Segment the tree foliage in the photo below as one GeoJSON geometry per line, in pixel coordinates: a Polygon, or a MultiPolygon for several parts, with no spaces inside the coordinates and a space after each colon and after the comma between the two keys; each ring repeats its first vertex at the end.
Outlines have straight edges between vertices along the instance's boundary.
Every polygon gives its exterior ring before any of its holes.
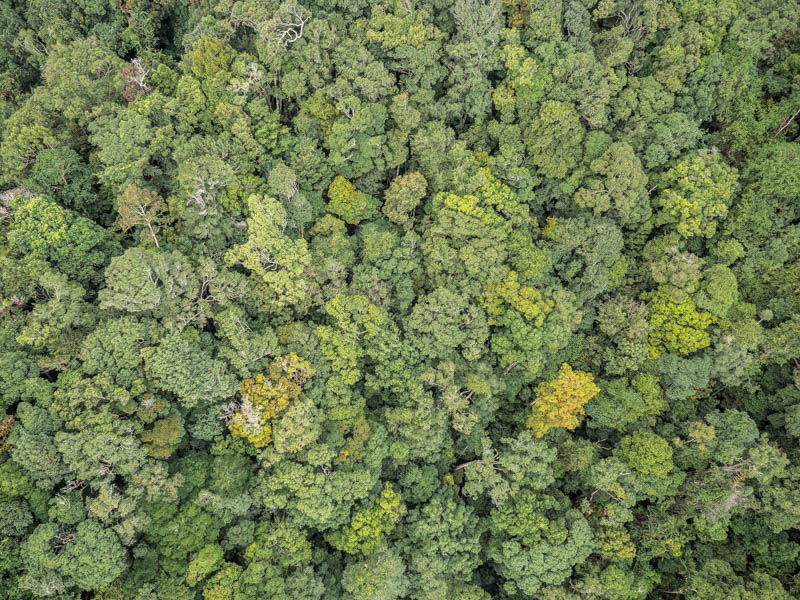
{"type": "Polygon", "coordinates": [[[0,0],[0,599],[189,600],[541,600],[786,599],[800,596],[800,63],[800,3],[782,0],[135,0],[0,0]]]}
{"type": "Polygon", "coordinates": [[[595,385],[592,374],[573,370],[566,362],[560,367],[557,378],[540,384],[536,389],[536,397],[532,408],[532,412],[527,421],[527,425],[533,432],[536,437],[541,437],[549,430],[554,427],[563,427],[567,429],[574,429],[578,424],[578,414],[584,414],[583,406],[601,390],[595,385]]]}

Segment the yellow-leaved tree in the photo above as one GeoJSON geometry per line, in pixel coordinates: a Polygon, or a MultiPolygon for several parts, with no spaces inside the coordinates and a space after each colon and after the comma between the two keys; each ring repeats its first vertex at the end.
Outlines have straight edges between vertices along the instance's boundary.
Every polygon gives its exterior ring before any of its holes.
{"type": "Polygon", "coordinates": [[[583,406],[601,390],[594,383],[593,374],[574,370],[566,363],[560,367],[558,375],[555,379],[541,383],[536,390],[536,398],[532,406],[532,412],[528,419],[527,424],[536,437],[541,437],[550,429],[554,427],[563,427],[567,429],[574,429],[578,424],[577,414],[584,414],[583,406]]]}
{"type": "Polygon", "coordinates": [[[246,438],[258,448],[264,447],[270,442],[272,429],[270,421],[286,410],[290,403],[299,400],[302,394],[303,385],[315,373],[308,362],[301,359],[292,352],[287,355],[277,357],[270,367],[268,376],[260,373],[243,381],[241,387],[241,402],[230,417],[229,428],[233,435],[246,438]]]}

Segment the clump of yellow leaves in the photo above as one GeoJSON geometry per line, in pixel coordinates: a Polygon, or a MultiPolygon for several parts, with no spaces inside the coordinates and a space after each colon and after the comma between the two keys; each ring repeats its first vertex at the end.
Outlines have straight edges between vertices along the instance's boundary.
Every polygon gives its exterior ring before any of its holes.
{"type": "Polygon", "coordinates": [[[536,399],[532,407],[532,412],[528,419],[527,425],[532,431],[536,437],[541,437],[550,429],[554,427],[563,427],[567,429],[574,429],[578,424],[577,414],[585,414],[583,406],[601,390],[594,383],[593,374],[574,370],[566,363],[561,366],[558,375],[555,379],[541,383],[536,390],[536,399]]]}
{"type": "Polygon", "coordinates": [[[303,385],[314,373],[309,362],[301,359],[293,353],[275,358],[267,374],[260,373],[242,381],[240,390],[241,402],[229,420],[229,429],[233,435],[247,438],[255,447],[260,448],[270,443],[272,429],[270,421],[283,412],[290,404],[301,397],[303,385]]]}

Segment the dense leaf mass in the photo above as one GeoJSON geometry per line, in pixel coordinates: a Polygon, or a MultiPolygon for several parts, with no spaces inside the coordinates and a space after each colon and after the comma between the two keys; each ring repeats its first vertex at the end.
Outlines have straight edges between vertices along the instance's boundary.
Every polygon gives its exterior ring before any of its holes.
{"type": "Polygon", "coordinates": [[[800,2],[785,0],[0,0],[0,600],[667,600],[784,600],[800,594],[800,2]]]}

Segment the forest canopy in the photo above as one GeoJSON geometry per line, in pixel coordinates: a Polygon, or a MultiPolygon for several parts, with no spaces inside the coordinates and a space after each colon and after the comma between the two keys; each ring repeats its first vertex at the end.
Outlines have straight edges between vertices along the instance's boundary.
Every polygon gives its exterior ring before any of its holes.
{"type": "Polygon", "coordinates": [[[0,600],[777,600],[800,597],[800,3],[786,0],[0,0],[0,600]]]}

